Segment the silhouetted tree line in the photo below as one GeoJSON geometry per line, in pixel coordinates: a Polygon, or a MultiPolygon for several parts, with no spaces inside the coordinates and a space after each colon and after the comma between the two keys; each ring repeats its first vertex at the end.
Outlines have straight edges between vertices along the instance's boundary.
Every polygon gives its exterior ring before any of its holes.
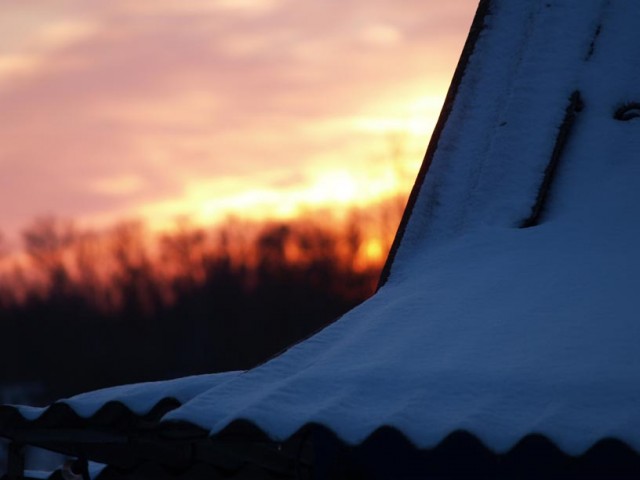
{"type": "Polygon", "coordinates": [[[348,221],[340,222],[321,217],[284,222],[254,223],[231,221],[218,228],[204,229],[182,220],[170,233],[150,235],[141,223],[127,222],[101,233],[78,229],[70,222],[52,218],[38,219],[22,233],[25,260],[21,266],[5,267],[0,276],[0,350],[2,357],[0,384],[41,384],[45,388],[39,402],[109,385],[169,378],[191,374],[249,368],[324,326],[369,296],[375,288],[383,255],[373,261],[366,258],[372,228],[378,228],[383,250],[388,246],[396,220],[384,226],[363,220],[367,213],[354,211],[348,221]]]}

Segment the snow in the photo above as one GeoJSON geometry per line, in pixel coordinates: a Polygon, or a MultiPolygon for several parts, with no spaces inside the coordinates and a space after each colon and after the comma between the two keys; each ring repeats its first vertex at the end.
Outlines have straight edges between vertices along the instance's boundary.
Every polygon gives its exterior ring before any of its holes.
{"type": "Polygon", "coordinates": [[[580,454],[602,438],[615,437],[640,452],[640,335],[638,281],[640,277],[640,161],[640,119],[623,122],[613,119],[613,111],[626,101],[640,101],[640,44],[637,40],[640,6],[636,0],[574,2],[570,0],[518,1],[495,1],[467,69],[386,285],[375,296],[311,338],[261,366],[207,390],[164,417],[164,422],[187,421],[216,433],[238,418],[253,422],[274,439],[282,441],[310,422],[326,425],[345,441],[356,445],[381,426],[395,426],[420,448],[433,447],[454,430],[468,430],[497,452],[505,452],[524,436],[533,433],[546,435],[568,454],[580,454]],[[533,228],[516,228],[530,213],[571,94],[578,89],[586,107],[579,113],[560,162],[541,223],[533,228]]]}
{"type": "MultiPolygon", "coordinates": [[[[184,377],[172,380],[140,383],[107,388],[82,394],[55,402],[68,405],[80,417],[89,418],[109,402],[120,402],[132,412],[138,415],[144,415],[148,413],[161,401],[168,398],[174,399],[181,403],[185,403],[197,395],[236,376],[240,373],[235,371],[184,377]]],[[[48,409],[35,407],[19,406],[19,411],[23,417],[29,420],[35,420],[48,409]]]]}

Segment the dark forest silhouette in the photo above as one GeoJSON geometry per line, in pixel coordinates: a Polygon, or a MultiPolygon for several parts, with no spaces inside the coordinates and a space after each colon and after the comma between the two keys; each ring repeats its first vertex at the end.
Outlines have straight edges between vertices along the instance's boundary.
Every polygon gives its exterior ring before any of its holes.
{"type": "Polygon", "coordinates": [[[38,403],[84,391],[117,384],[170,378],[192,374],[250,368],[327,324],[369,296],[377,283],[382,258],[366,262],[365,248],[372,235],[382,240],[382,248],[388,248],[399,214],[397,198],[366,210],[352,210],[342,222],[324,213],[289,221],[253,223],[232,220],[213,229],[198,228],[183,220],[169,233],[151,236],[140,222],[124,222],[101,234],[75,228],[71,222],[53,218],[36,219],[23,233],[23,248],[28,260],[27,267],[5,268],[0,281],[0,351],[3,357],[0,390],[17,386],[32,387],[29,400],[38,403]]]}

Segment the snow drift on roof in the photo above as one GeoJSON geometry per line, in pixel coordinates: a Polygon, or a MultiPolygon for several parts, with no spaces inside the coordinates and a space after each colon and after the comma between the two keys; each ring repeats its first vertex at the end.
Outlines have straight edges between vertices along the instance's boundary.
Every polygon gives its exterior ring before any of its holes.
{"type": "Polygon", "coordinates": [[[466,430],[476,435],[495,451],[504,452],[529,433],[545,434],[567,453],[578,454],[602,438],[618,438],[640,452],[640,350],[636,344],[640,335],[638,283],[640,276],[640,160],[640,119],[616,120],[613,113],[627,102],[640,101],[640,43],[639,39],[640,5],[636,0],[576,2],[572,0],[492,1],[440,137],[386,285],[374,297],[326,329],[264,365],[205,392],[163,417],[165,422],[186,421],[216,433],[240,418],[254,423],[274,439],[285,439],[310,422],[325,425],[349,443],[359,443],[381,426],[397,427],[420,448],[432,447],[453,431],[466,430]],[[536,227],[521,228],[538,200],[561,136],[567,136],[536,227]]]}

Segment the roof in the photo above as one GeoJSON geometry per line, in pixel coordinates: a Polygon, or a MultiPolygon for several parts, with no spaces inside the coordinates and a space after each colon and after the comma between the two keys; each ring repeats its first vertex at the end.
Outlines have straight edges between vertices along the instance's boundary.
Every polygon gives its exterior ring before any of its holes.
{"type": "MultiPolygon", "coordinates": [[[[517,451],[522,442],[566,455],[580,455],[607,441],[640,452],[640,362],[637,281],[640,274],[640,225],[633,221],[640,215],[640,117],[640,44],[637,27],[640,22],[640,4],[634,0],[578,2],[571,0],[484,0],[480,7],[384,274],[381,288],[373,297],[320,332],[253,370],[193,389],[180,403],[158,415],[155,425],[169,437],[218,438],[234,429],[249,429],[275,441],[286,441],[314,425],[348,445],[372,444],[383,431],[406,438],[421,451],[443,451],[451,444],[464,444],[500,454],[517,451]]],[[[80,418],[93,418],[114,398],[111,393],[64,403],[80,418]]],[[[15,409],[25,429],[61,408],[58,403],[42,412],[15,409]]],[[[127,406],[137,417],[149,411],[151,402],[127,406]]],[[[6,410],[0,412],[0,431],[8,424],[6,410]]],[[[169,396],[167,389],[154,399],[169,396]]]]}
{"type": "Polygon", "coordinates": [[[484,4],[476,35],[440,131],[427,158],[428,172],[416,189],[413,205],[389,269],[389,278],[375,296],[321,332],[261,366],[204,393],[163,417],[163,422],[189,422],[215,435],[236,421],[251,422],[273,439],[284,440],[309,424],[321,424],[350,444],[359,444],[383,425],[398,429],[420,448],[432,448],[459,429],[473,434],[495,452],[506,452],[531,433],[544,435],[567,454],[580,455],[601,439],[616,438],[640,451],[640,364],[637,279],[640,272],[639,225],[631,220],[640,215],[639,120],[622,121],[613,117],[617,108],[640,98],[639,4],[633,0],[580,2],[565,0],[495,1],[484,4]]]}

